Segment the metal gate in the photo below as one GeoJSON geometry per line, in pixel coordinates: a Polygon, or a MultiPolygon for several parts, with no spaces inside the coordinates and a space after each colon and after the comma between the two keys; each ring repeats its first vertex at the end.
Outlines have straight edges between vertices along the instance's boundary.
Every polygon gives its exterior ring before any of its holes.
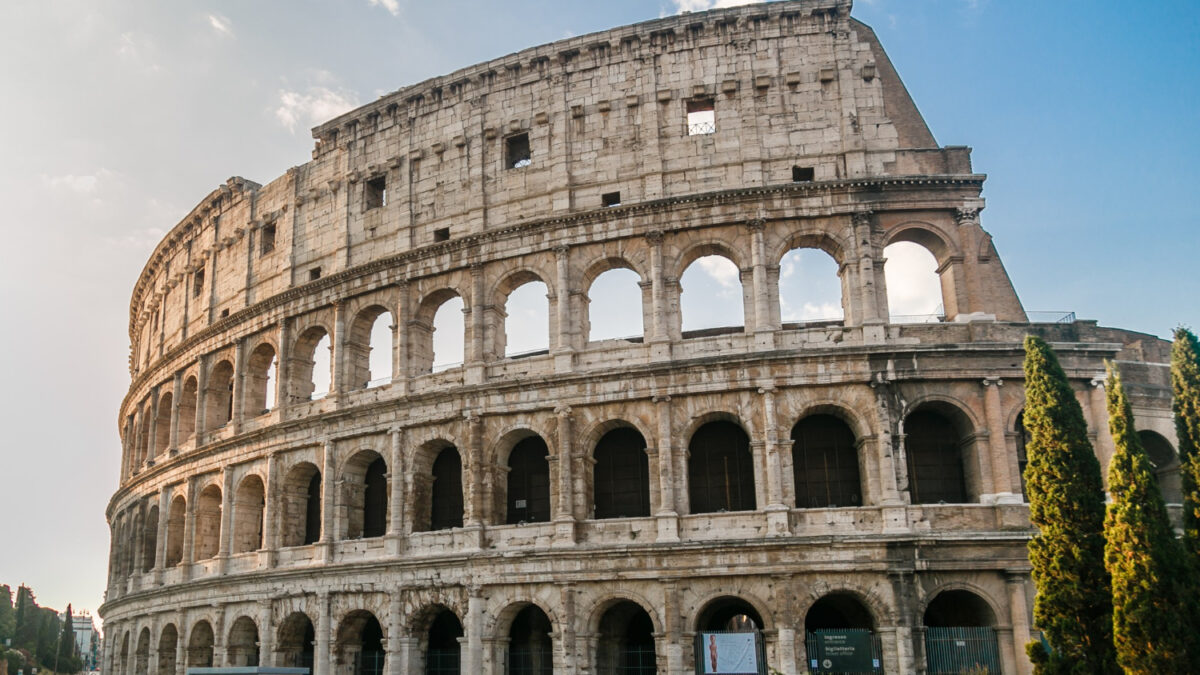
{"type": "Polygon", "coordinates": [[[882,645],[880,636],[867,629],[835,629],[831,630],[817,629],[819,630],[806,632],[805,646],[810,672],[834,675],[877,675],[884,672],[882,665],[882,645]],[[838,671],[822,669],[821,665],[824,660],[824,655],[820,653],[818,635],[826,632],[849,633],[870,633],[872,644],[872,658],[879,666],[871,670],[861,671],[838,671]]]}
{"type": "Polygon", "coordinates": [[[965,671],[983,674],[1000,675],[1001,671],[998,644],[995,629],[990,627],[927,627],[925,635],[925,646],[927,667],[929,675],[957,675],[965,671]]]}

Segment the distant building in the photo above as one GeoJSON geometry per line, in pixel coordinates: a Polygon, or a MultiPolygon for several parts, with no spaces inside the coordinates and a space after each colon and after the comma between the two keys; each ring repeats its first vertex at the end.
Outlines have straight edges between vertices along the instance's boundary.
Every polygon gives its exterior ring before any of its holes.
{"type": "MultiPolygon", "coordinates": [[[[72,624],[76,645],[83,662],[83,670],[97,670],[99,648],[93,648],[93,639],[95,635],[98,639],[96,628],[92,617],[87,611],[72,615],[72,624]]],[[[100,640],[95,640],[97,646],[100,640]]]]}

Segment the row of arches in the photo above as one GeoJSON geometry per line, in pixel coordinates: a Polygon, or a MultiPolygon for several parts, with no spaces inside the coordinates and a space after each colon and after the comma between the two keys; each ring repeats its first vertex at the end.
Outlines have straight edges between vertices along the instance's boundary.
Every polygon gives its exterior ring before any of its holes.
{"type": "MultiPolygon", "coordinates": [[[[657,675],[668,637],[656,609],[629,597],[614,597],[591,609],[595,629],[584,631],[586,645],[561,644],[569,633],[537,602],[514,602],[499,612],[485,657],[493,672],[509,675],[550,675],[563,667],[567,653],[582,648],[597,675],[657,675]]],[[[162,626],[156,638],[148,627],[125,632],[113,654],[113,675],[174,675],[183,668],[264,666],[314,668],[320,647],[314,618],[302,611],[291,611],[275,626],[265,627],[272,635],[261,636],[257,619],[239,614],[220,641],[209,619],[196,620],[184,636],[173,622],[162,626]],[[151,642],[155,642],[157,661],[151,669],[151,642]]],[[[353,609],[340,618],[332,630],[328,656],[332,672],[342,675],[383,675],[389,659],[402,658],[403,671],[442,675],[464,673],[466,633],[463,618],[447,605],[429,605],[409,618],[407,635],[388,640],[383,622],[369,609],[353,609]]],[[[1000,648],[996,637],[997,613],[985,599],[971,590],[953,589],[942,590],[928,600],[921,616],[929,672],[942,672],[945,666],[971,666],[946,655],[942,641],[970,636],[982,643],[971,652],[971,660],[1001,672],[1000,648]]],[[[834,590],[814,600],[794,632],[804,635],[808,658],[816,658],[821,633],[862,632],[875,642],[875,658],[883,660],[879,639],[880,619],[856,592],[834,590]]],[[[749,632],[781,628],[775,623],[768,624],[758,606],[736,595],[721,595],[709,601],[697,611],[688,629],[696,633],[716,631],[749,632]]]]}

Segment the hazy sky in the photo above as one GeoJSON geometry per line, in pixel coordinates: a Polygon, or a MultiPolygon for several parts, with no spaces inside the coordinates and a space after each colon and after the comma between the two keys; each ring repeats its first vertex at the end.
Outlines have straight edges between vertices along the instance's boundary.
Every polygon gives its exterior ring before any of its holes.
{"type": "MultiPolygon", "coordinates": [[[[310,158],[311,125],[416,81],[537,44],[713,4],[710,0],[506,1],[307,0],[97,2],[93,0],[6,0],[0,10],[0,219],[4,237],[0,252],[0,369],[9,379],[0,396],[5,434],[0,459],[0,583],[29,583],[44,605],[96,610],[105,585],[108,537],[103,511],[118,479],[117,410],[129,382],[127,322],[130,291],[154,244],[207,193],[233,174],[265,183],[310,158]]],[[[1080,317],[1164,336],[1178,323],[1200,324],[1197,143],[1200,124],[1200,6],[1192,0],[1147,3],[1009,0],[860,0],[853,13],[874,27],[941,145],[972,145],[975,170],[989,174],[983,225],[990,231],[1027,310],[1075,310],[1080,317]]],[[[838,307],[818,302],[791,307],[795,317],[821,318],[838,307]]],[[[809,268],[799,263],[792,275],[804,279],[809,268]]],[[[716,265],[710,283],[722,285],[716,265]]]]}

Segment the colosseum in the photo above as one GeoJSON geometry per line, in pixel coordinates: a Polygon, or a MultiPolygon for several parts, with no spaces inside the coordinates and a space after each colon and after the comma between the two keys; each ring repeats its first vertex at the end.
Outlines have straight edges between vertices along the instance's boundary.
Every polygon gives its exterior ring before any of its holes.
{"type": "Polygon", "coordinates": [[[1023,498],[1022,337],[1033,332],[1052,341],[1077,389],[1102,464],[1111,454],[1101,378],[1105,358],[1121,360],[1141,429],[1168,492],[1179,498],[1164,341],[1064,315],[1040,318],[1025,311],[981,221],[983,175],[974,173],[968,147],[939,147],[871,29],[850,17],[851,0],[795,0],[674,16],[539,46],[401,89],[315,128],[312,159],[263,186],[236,176],[207,195],[157,246],[136,283],[130,304],[131,384],[118,414],[123,451],[119,486],[107,509],[113,543],[105,605],[105,673],[175,675],[204,666],[308,667],[317,675],[909,672],[957,672],[976,663],[995,673],[1028,673],[1023,645],[1037,636],[1025,543],[1031,531],[1023,498]],[[830,257],[842,299],[837,320],[794,321],[781,311],[781,260],[798,249],[830,257]],[[920,245],[936,259],[942,315],[918,321],[889,312],[884,248],[899,243],[920,245]],[[734,302],[740,325],[686,330],[683,272],[714,255],[736,266],[734,302]],[[530,283],[546,308],[543,350],[513,354],[509,300],[530,283]],[[641,335],[599,338],[608,320],[589,311],[600,284],[619,289],[641,335]]]}

